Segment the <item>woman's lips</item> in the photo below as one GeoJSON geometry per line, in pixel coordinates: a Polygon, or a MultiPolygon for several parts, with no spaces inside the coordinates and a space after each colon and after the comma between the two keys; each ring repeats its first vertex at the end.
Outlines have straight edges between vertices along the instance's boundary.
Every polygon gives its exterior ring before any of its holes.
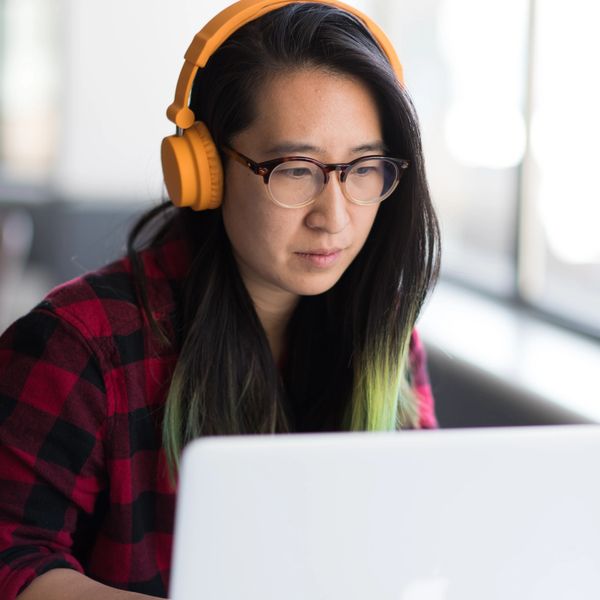
{"type": "Polygon", "coordinates": [[[314,266],[323,268],[328,267],[335,263],[341,255],[342,249],[332,249],[330,250],[317,250],[305,252],[297,252],[296,254],[303,260],[314,266]]]}

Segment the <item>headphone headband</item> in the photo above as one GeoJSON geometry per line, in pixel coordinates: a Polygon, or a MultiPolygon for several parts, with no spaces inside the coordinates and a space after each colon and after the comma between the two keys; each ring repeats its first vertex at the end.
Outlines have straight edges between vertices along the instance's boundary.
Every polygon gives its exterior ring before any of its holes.
{"type": "Polygon", "coordinates": [[[330,5],[344,10],[361,20],[382,48],[393,68],[399,81],[403,83],[403,72],[401,64],[390,41],[381,28],[368,17],[358,10],[342,2],[335,0],[240,0],[217,14],[197,33],[185,54],[185,61],[178,80],[174,101],[167,109],[167,117],[181,129],[188,129],[195,123],[196,117],[188,105],[192,85],[198,69],[204,67],[214,52],[236,31],[244,25],[272,11],[292,3],[314,3],[330,5]]]}
{"type": "Polygon", "coordinates": [[[167,117],[177,125],[177,134],[164,138],[161,147],[161,159],[165,183],[171,201],[178,207],[188,206],[195,210],[211,209],[220,206],[223,194],[223,170],[218,150],[207,127],[188,106],[192,85],[198,69],[204,67],[213,53],[236,31],[247,23],[272,11],[292,3],[314,3],[328,5],[342,9],[358,18],[369,31],[386,55],[400,83],[403,79],[402,67],[390,41],[381,29],[370,19],[359,11],[337,0],[241,0],[228,7],[211,19],[203,29],[197,33],[185,54],[185,61],[178,80],[174,101],[167,110],[167,117]]]}

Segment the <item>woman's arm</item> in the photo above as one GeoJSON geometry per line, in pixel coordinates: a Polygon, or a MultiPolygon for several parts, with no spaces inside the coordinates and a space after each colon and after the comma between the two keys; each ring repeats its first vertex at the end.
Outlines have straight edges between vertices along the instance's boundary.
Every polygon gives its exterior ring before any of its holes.
{"type": "Polygon", "coordinates": [[[69,569],[53,569],[36,578],[22,593],[18,595],[16,600],[147,600],[157,597],[120,590],[106,586],[95,581],[76,571],[69,569]]]}
{"type": "MultiPolygon", "coordinates": [[[[80,524],[88,522],[95,509],[97,495],[104,485],[104,449],[100,433],[105,422],[105,394],[92,382],[100,381],[102,376],[93,365],[91,352],[80,337],[46,309],[36,309],[12,325],[0,338],[0,598],[11,600],[28,584],[55,569],[67,570],[66,578],[73,579],[72,569],[83,572],[84,568],[73,550],[74,542],[86,543],[79,531],[80,524]]],[[[56,597],[66,597],[67,588],[60,587],[56,597]]]]}

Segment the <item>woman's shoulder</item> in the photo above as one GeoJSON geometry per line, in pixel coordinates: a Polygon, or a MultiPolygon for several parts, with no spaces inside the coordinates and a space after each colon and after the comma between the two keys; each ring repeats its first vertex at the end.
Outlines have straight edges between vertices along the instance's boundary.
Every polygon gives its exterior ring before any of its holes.
{"type": "Polygon", "coordinates": [[[83,274],[52,289],[34,310],[42,310],[53,313],[78,329],[88,332],[90,335],[101,336],[113,331],[120,322],[138,318],[139,310],[134,284],[128,259],[123,258],[100,269],[83,274]]]}
{"type": "MultiPolygon", "coordinates": [[[[62,407],[66,398],[85,397],[101,411],[111,415],[117,404],[105,406],[104,397],[112,398],[111,402],[129,402],[130,397],[145,397],[131,390],[132,385],[145,386],[146,393],[152,387],[158,400],[158,386],[146,385],[145,381],[164,381],[175,355],[175,348],[157,342],[139,302],[130,262],[126,257],[94,271],[89,272],[55,288],[40,303],[10,326],[0,337],[0,396],[12,399],[16,406],[17,398],[39,398],[40,405],[62,407]],[[95,393],[98,401],[94,404],[91,400],[95,393]]],[[[175,306],[174,286],[179,281],[176,270],[170,263],[179,261],[177,246],[169,248],[151,249],[140,254],[148,284],[148,297],[156,317],[166,315],[159,323],[169,334],[173,331],[170,324],[175,306]]]]}
{"type": "Polygon", "coordinates": [[[421,428],[438,428],[438,423],[435,412],[435,403],[428,372],[426,350],[417,330],[418,329],[414,329],[411,336],[409,352],[409,358],[411,382],[417,397],[418,403],[419,419],[421,428]]]}
{"type": "MultiPolygon", "coordinates": [[[[49,292],[36,309],[51,312],[74,327],[87,339],[103,339],[116,336],[127,336],[147,325],[139,294],[140,281],[135,278],[130,257],[124,257],[99,269],[86,273],[60,285],[49,292]]],[[[148,299],[153,315],[158,321],[169,318],[177,306],[177,290],[185,276],[187,261],[187,249],[181,241],[170,241],[158,247],[143,250],[138,254],[148,299]]]]}

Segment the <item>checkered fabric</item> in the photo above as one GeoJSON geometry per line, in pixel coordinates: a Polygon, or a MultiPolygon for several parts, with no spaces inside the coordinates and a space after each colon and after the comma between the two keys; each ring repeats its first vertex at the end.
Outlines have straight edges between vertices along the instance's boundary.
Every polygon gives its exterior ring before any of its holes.
{"type": "MultiPolygon", "coordinates": [[[[169,482],[161,439],[161,423],[165,397],[177,357],[175,350],[157,346],[135,298],[128,259],[123,260],[60,286],[28,314],[11,326],[0,339],[0,599],[11,600],[35,577],[55,567],[70,567],[110,586],[165,597],[168,589],[176,492],[169,482]]],[[[172,240],[161,247],[142,253],[152,308],[160,325],[172,334],[177,294],[190,262],[184,243],[172,240]]],[[[422,427],[436,427],[433,402],[426,371],[424,350],[415,331],[411,345],[411,364],[414,384],[419,397],[422,427]]]]}

